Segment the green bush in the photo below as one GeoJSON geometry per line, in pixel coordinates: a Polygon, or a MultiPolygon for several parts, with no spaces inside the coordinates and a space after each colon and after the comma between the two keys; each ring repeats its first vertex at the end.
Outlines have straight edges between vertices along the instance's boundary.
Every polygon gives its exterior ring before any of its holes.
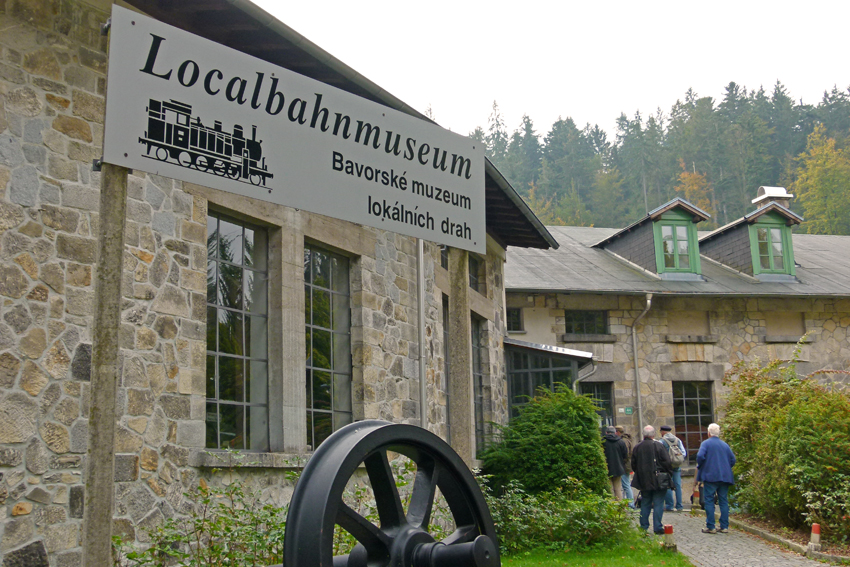
{"type": "Polygon", "coordinates": [[[599,434],[597,409],[591,398],[575,395],[569,388],[552,392],[541,389],[507,426],[497,426],[497,440],[480,455],[484,474],[490,477],[493,489],[499,491],[511,481],[517,481],[530,493],[553,491],[566,478],[578,479],[584,487],[597,494],[608,494],[607,468],[599,434]]]}
{"type": "Polygon", "coordinates": [[[798,377],[794,363],[774,361],[764,366],[754,363],[740,363],[729,373],[731,390],[724,422],[724,436],[735,452],[738,460],[735,470],[737,477],[736,501],[746,510],[781,522],[791,527],[821,523],[825,538],[840,541],[850,539],[850,443],[850,400],[845,394],[831,391],[810,379],[798,377]]]}
{"type": "Polygon", "coordinates": [[[559,550],[579,550],[597,546],[614,545],[630,526],[626,501],[613,501],[608,495],[602,496],[584,487],[580,480],[569,478],[558,483],[558,487],[550,492],[540,492],[533,494],[525,491],[519,482],[511,481],[501,489],[499,496],[484,482],[485,497],[497,530],[501,552],[507,554],[543,547],[559,550]]]}

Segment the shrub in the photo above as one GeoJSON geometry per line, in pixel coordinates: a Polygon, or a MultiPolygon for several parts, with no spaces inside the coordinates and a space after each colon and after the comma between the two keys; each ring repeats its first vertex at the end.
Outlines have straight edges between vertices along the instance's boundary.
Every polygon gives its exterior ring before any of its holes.
{"type": "Polygon", "coordinates": [[[774,361],[762,367],[758,362],[738,364],[729,374],[731,390],[724,422],[724,436],[738,457],[736,500],[748,511],[774,519],[792,527],[815,523],[821,523],[826,539],[847,540],[850,536],[850,491],[846,482],[850,477],[850,400],[846,395],[828,390],[812,380],[798,377],[793,359],[790,363],[774,361]]]}
{"type": "Polygon", "coordinates": [[[584,487],[580,480],[569,478],[561,481],[553,491],[533,494],[525,491],[519,482],[511,481],[502,488],[498,496],[484,483],[485,497],[496,527],[502,553],[509,554],[541,547],[559,550],[580,550],[599,545],[614,545],[630,525],[625,501],[614,501],[608,495],[602,496],[584,487]]]}
{"type": "Polygon", "coordinates": [[[492,489],[499,491],[511,481],[516,481],[531,493],[553,491],[567,478],[579,479],[584,487],[597,494],[608,494],[607,470],[598,427],[597,408],[590,398],[576,395],[569,389],[562,388],[553,393],[542,388],[507,426],[497,426],[497,440],[480,455],[483,472],[491,478],[492,489]]]}

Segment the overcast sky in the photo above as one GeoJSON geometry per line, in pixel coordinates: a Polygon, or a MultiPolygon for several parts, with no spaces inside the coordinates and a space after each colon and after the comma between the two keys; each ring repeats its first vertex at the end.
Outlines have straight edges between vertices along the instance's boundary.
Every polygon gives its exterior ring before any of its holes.
{"type": "Polygon", "coordinates": [[[558,117],[571,117],[579,124],[599,124],[613,140],[615,121],[620,114],[653,113],[659,107],[666,113],[690,86],[700,95],[720,99],[729,80],[755,90],[762,84],[768,92],[780,79],[794,98],[815,105],[825,89],[850,87],[847,34],[850,6],[848,1],[770,2],[743,0],[723,2],[585,0],[578,2],[444,0],[406,1],[362,0],[299,2],[288,0],[252,0],[268,12],[392,94],[424,113],[429,105],[438,124],[465,135],[478,126],[486,128],[494,99],[498,103],[510,133],[519,125],[523,114],[528,114],[542,137],[558,117]]]}

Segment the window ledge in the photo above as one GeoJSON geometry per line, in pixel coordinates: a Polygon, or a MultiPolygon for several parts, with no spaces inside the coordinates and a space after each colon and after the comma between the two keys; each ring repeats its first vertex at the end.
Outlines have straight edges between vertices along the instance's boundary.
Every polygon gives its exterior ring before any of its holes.
{"type": "Polygon", "coordinates": [[[666,342],[671,343],[689,343],[706,344],[717,343],[720,338],[716,335],[666,335],[666,342]]]}
{"type": "Polygon", "coordinates": [[[560,341],[566,343],[613,343],[617,342],[617,336],[610,334],[590,334],[568,333],[560,336],[560,341]]]}
{"type": "Polygon", "coordinates": [[[760,282],[771,283],[801,283],[799,279],[792,275],[784,273],[760,273],[755,276],[760,282]]]}
{"type": "Polygon", "coordinates": [[[527,334],[527,331],[525,330],[508,330],[507,333],[512,335],[515,334],[527,334]]]}
{"type": "Polygon", "coordinates": [[[189,457],[189,465],[198,468],[265,468],[298,470],[302,469],[313,453],[278,453],[256,452],[231,452],[201,449],[191,449],[189,457]]]}
{"type": "Polygon", "coordinates": [[[701,282],[708,281],[700,274],[689,272],[664,272],[659,274],[662,280],[669,281],[694,281],[701,282]]]}
{"type": "Polygon", "coordinates": [[[810,335],[805,337],[794,335],[762,335],[761,338],[762,342],[770,344],[773,343],[791,343],[795,344],[799,342],[806,344],[816,342],[816,337],[810,335]]]}

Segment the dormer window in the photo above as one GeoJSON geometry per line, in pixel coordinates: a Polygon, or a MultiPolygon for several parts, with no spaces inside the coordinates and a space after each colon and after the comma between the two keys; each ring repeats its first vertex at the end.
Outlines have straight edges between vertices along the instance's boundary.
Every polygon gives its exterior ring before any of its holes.
{"type": "Polygon", "coordinates": [[[661,224],[662,246],[663,261],[665,270],[683,270],[690,271],[690,264],[688,234],[687,226],[679,224],[661,224]]]}
{"type": "Polygon", "coordinates": [[[795,274],[792,248],[791,243],[791,232],[784,219],[768,213],[749,227],[751,247],[753,260],[753,271],[755,275],[762,274],[786,274],[791,275],[795,274]]]}
{"type": "Polygon", "coordinates": [[[693,215],[681,209],[673,209],[665,212],[654,223],[654,233],[657,274],[671,273],[701,274],[697,233],[693,215]]]}

